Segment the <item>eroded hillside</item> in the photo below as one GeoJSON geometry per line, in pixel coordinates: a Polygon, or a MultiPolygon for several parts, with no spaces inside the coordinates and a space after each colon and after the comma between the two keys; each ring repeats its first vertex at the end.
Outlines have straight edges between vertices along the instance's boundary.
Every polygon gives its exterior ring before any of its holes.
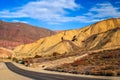
{"type": "Polygon", "coordinates": [[[106,49],[111,48],[120,47],[120,42],[119,44],[120,38],[120,22],[120,18],[111,18],[113,19],[109,19],[101,21],[86,27],[82,28],[83,29],[71,30],[63,31],[55,35],[53,35],[49,37],[43,38],[33,43],[19,46],[15,48],[14,52],[16,53],[16,57],[29,57],[37,55],[44,56],[49,56],[56,52],[57,53],[59,54],[74,53],[82,51],[85,51],[99,49],[106,49]]]}

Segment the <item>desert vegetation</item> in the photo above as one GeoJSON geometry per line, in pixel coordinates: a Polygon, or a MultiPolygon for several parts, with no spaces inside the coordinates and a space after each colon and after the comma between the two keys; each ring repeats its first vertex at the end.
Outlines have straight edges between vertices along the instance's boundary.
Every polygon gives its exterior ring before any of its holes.
{"type": "Polygon", "coordinates": [[[77,74],[81,74],[94,75],[109,76],[120,76],[120,57],[119,59],[120,55],[120,49],[116,49],[114,50],[108,50],[97,52],[93,52],[95,53],[90,54],[87,56],[81,59],[79,59],[73,62],[74,63],[65,64],[52,68],[47,68],[47,70],[51,70],[55,71],[66,72],[77,74]]]}

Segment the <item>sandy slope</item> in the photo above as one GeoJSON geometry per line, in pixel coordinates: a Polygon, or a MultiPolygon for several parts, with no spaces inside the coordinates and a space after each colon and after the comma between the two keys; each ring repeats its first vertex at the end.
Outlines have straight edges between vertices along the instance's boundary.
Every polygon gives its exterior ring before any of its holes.
{"type": "Polygon", "coordinates": [[[2,62],[0,62],[0,80],[33,80],[29,78],[27,78],[25,77],[12,72],[12,71],[9,70],[6,65],[2,62]]]}

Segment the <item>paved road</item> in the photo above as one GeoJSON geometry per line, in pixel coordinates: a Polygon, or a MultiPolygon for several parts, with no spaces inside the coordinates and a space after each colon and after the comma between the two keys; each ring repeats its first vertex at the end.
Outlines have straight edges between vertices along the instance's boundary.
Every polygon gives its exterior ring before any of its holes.
{"type": "Polygon", "coordinates": [[[5,62],[5,63],[10,70],[18,74],[22,75],[26,77],[32,78],[34,80],[104,80],[106,79],[102,79],[88,78],[79,77],[71,76],[59,75],[55,74],[51,74],[36,72],[31,71],[20,69],[22,68],[19,68],[10,62],[5,62]]]}

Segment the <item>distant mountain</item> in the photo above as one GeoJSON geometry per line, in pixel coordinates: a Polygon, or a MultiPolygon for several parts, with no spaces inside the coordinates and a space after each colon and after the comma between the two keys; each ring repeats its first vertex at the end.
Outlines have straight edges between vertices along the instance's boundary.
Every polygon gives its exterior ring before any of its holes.
{"type": "Polygon", "coordinates": [[[54,30],[54,32],[59,33],[65,30],[54,30]]]}
{"type": "Polygon", "coordinates": [[[80,53],[82,51],[96,50],[100,49],[104,49],[120,47],[120,42],[119,44],[120,38],[120,18],[112,18],[110,19],[104,20],[91,25],[83,28],[82,29],[72,30],[68,30],[60,32],[58,34],[44,38],[40,39],[37,41],[33,43],[25,45],[22,45],[15,48],[14,51],[15,52],[17,57],[22,57],[35,56],[36,54],[42,56],[51,56],[55,53],[60,54],[68,54],[68,55],[76,53],[80,53]]]}
{"type": "Polygon", "coordinates": [[[19,22],[13,23],[8,22],[0,21],[0,47],[11,48],[15,47],[19,45],[33,42],[41,38],[49,36],[55,34],[55,32],[47,29],[33,26],[28,24],[22,23],[17,23],[19,22]]]}

